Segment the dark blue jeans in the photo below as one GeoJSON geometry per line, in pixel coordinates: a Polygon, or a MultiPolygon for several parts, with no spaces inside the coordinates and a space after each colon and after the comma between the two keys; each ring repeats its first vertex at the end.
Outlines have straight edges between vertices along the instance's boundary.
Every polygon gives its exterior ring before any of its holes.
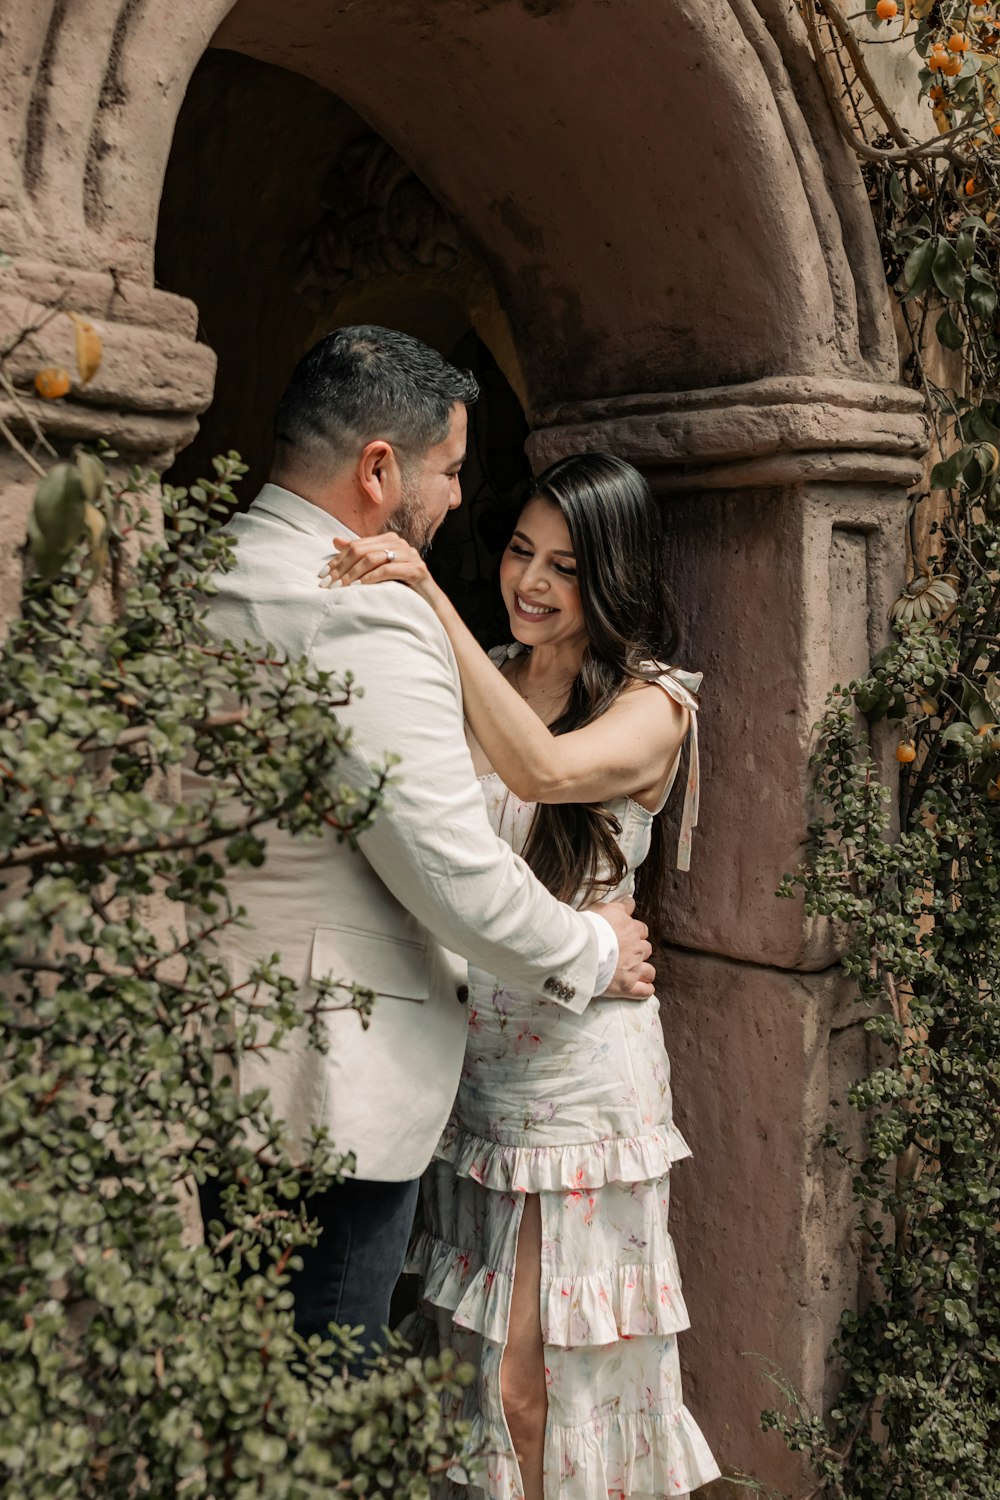
{"type": "MultiPolygon", "coordinates": [[[[418,1197],[419,1179],[398,1183],[361,1181],[350,1178],[304,1200],[310,1217],[318,1221],[322,1232],[316,1245],[299,1247],[294,1253],[303,1260],[302,1270],[290,1274],[296,1332],[307,1338],[313,1333],[325,1334],[330,1323],[364,1327],[363,1343],[383,1347],[382,1328],[389,1323],[390,1298],[402,1269],[418,1197]]],[[[211,1179],[199,1188],[203,1222],[225,1221],[220,1202],[226,1183],[211,1179]]]]}

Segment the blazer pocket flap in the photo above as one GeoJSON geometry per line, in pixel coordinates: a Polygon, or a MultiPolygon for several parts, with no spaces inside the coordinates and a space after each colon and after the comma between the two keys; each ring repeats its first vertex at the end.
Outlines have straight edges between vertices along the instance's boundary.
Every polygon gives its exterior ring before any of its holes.
{"type": "Polygon", "coordinates": [[[363,986],[381,996],[420,1002],[429,999],[429,959],[426,944],[350,927],[317,927],[314,933],[310,973],[313,981],[328,980],[336,984],[363,986]]]}

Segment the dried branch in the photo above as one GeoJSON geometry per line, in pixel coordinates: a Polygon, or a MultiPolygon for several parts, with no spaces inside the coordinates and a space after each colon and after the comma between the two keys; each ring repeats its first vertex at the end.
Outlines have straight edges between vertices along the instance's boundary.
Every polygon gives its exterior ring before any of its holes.
{"type": "Polygon", "coordinates": [[[947,146],[976,132],[980,127],[978,123],[967,123],[926,142],[913,144],[902,130],[874,83],[864,63],[856,39],[832,0],[804,0],[803,15],[820,78],[839,131],[854,151],[864,159],[885,164],[909,161],[916,163],[942,158],[965,171],[968,160],[947,146]],[[856,133],[846,115],[829,67],[828,54],[819,34],[816,18],[817,5],[835,29],[873,102],[893,138],[907,143],[894,149],[874,147],[856,133]]]}
{"type": "MultiPolygon", "coordinates": [[[[156,725],[138,725],[124,731],[114,740],[108,743],[96,743],[93,735],[89,736],[77,744],[76,749],[81,752],[96,750],[116,750],[148,739],[156,729],[156,725]]],[[[200,730],[210,730],[229,727],[245,723],[247,716],[247,709],[242,709],[200,720],[182,720],[187,726],[200,730]]]]}
{"type": "Polygon", "coordinates": [[[67,294],[65,288],[34,324],[28,325],[22,329],[5,345],[0,348],[0,363],[5,362],[21,345],[43,329],[55,316],[64,311],[67,294]]]}
{"type": "Polygon", "coordinates": [[[4,420],[0,417],[0,433],[10,445],[24,460],[40,478],[45,478],[46,471],[22,444],[4,420]]]}
{"type": "Polygon", "coordinates": [[[32,412],[25,406],[20,394],[15,388],[0,363],[0,386],[5,392],[30,429],[35,438],[52,457],[57,458],[59,453],[50,442],[43,429],[32,412]]]}
{"type": "Polygon", "coordinates": [[[907,152],[917,144],[904,131],[882,95],[865,63],[861,48],[852,28],[837,6],[836,0],[813,0],[818,4],[837,35],[852,64],[858,80],[898,147],[907,152]]]}
{"type": "Polygon", "coordinates": [[[154,855],[198,849],[245,832],[274,819],[276,812],[268,811],[248,818],[228,828],[196,836],[190,833],[173,838],[158,837],[147,842],[138,837],[112,848],[102,843],[93,845],[65,844],[57,839],[42,844],[15,847],[0,859],[0,869],[29,868],[55,861],[79,864],[105,864],[119,859],[147,855],[154,855]]]}

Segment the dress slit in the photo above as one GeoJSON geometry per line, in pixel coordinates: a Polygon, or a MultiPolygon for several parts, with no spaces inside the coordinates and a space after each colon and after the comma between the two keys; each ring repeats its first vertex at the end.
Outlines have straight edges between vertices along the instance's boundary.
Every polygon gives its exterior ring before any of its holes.
{"type": "MultiPolygon", "coordinates": [[[[547,1398],[543,1467],[545,1500],[660,1500],[687,1495],[720,1476],[718,1466],[682,1395],[677,1339],[689,1322],[668,1222],[671,1172],[691,1151],[673,1124],[669,1066],[658,1001],[592,1000],[582,1013],[507,989],[501,979],[472,967],[469,977],[469,1035],[459,1096],[423,1185],[423,1232],[415,1239],[409,1267],[422,1278],[424,1313],[435,1340],[420,1347],[449,1347],[478,1371],[459,1413],[471,1422],[471,1448],[486,1455],[482,1465],[455,1463],[442,1500],[523,1500],[523,1487],[504,1407],[500,1371],[508,1340],[517,1248],[526,1197],[538,1195],[541,1221],[539,1306],[547,1398]]],[[[494,831],[520,853],[534,812],[492,775],[480,779],[494,831]]],[[[614,895],[630,894],[635,870],[649,850],[653,815],[625,797],[606,804],[621,825],[618,839],[630,873],[614,895]]],[[[692,737],[692,762],[683,824],[688,837],[697,815],[697,758],[692,737]]],[[[697,702],[667,671],[659,684],[695,712],[697,702]]]]}
{"type": "MultiPolygon", "coordinates": [[[[518,1277],[531,1270],[519,1260],[522,1238],[525,1232],[525,1213],[532,1198],[538,1201],[538,1302],[537,1306],[539,1333],[538,1357],[540,1362],[539,1374],[543,1390],[546,1382],[544,1338],[542,1334],[542,1291],[544,1252],[543,1211],[543,1195],[521,1195],[521,1210],[513,1247],[513,1268],[507,1337],[500,1354],[497,1372],[498,1390],[498,1413],[503,1425],[504,1434],[512,1459],[513,1476],[519,1492],[524,1493],[520,1465],[520,1457],[515,1447],[504,1400],[503,1373],[510,1345],[510,1326],[518,1277]]],[[[550,1494],[547,1482],[548,1457],[549,1405],[546,1394],[546,1417],[542,1439],[542,1468],[543,1500],[556,1500],[550,1494]]]]}

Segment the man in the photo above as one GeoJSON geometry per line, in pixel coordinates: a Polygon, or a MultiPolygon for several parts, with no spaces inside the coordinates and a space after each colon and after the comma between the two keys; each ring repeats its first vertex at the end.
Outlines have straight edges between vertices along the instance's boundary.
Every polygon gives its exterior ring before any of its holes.
{"type": "MultiPolygon", "coordinates": [[[[446,634],[425,602],[401,584],[323,591],[317,577],[337,535],[376,535],[391,528],[422,549],[460,499],[459,474],[465,454],[468,406],[478,395],[474,379],[407,334],[362,326],[332,333],[306,354],[295,369],[278,409],[274,474],[247,512],[227,527],[238,543],[235,568],[220,579],[209,617],[218,638],[261,640],[341,677],[349,670],[363,690],[342,713],[354,736],[345,772],[356,786],[373,781],[372,767],[390,750],[401,758],[384,806],[355,853],[332,832],[322,841],[271,833],[264,867],[237,873],[229,887],[253,926],[225,937],[221,952],[237,982],[264,956],[280,950],[283,971],[299,977],[304,991],[321,977],[362,984],[377,992],[369,1029],[349,1010],[327,1016],[331,1047],[322,1054],[298,1031],[279,1050],[240,1059],[239,1090],[265,1085],[294,1145],[324,1125],[337,1149],[356,1153],[356,1176],[309,1201],[324,1230],[293,1285],[297,1328],[306,1335],[336,1321],[363,1326],[373,1338],[385,1320],[411,1226],[419,1177],[429,1161],[456,1092],[466,1035],[467,960],[502,976],[514,987],[581,1011],[596,992],[641,999],[653,993],[646,927],[630,918],[631,902],[583,915],[557,902],[490,828],[464,737],[460,679],[446,634]]],[[[202,1197],[205,1221],[218,1216],[219,1189],[210,1183],[202,1197]]]]}

